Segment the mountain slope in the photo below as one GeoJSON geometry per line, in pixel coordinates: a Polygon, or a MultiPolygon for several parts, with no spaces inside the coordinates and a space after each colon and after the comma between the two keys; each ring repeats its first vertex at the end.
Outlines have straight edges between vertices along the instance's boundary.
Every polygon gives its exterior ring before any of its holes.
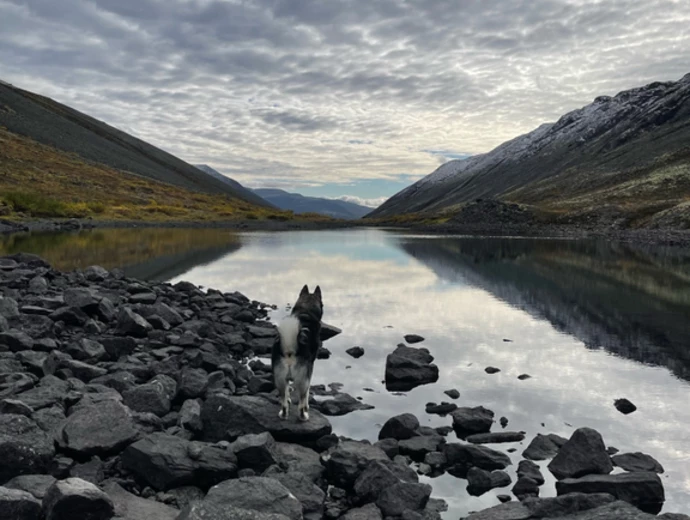
{"type": "Polygon", "coordinates": [[[334,218],[347,219],[357,219],[362,217],[371,211],[371,208],[365,207],[354,203],[338,200],[314,197],[308,197],[295,193],[291,193],[278,189],[255,189],[254,192],[269,202],[281,209],[292,211],[297,214],[304,213],[316,213],[326,215],[334,218]]]}
{"type": "Polygon", "coordinates": [[[198,169],[229,186],[231,188],[235,190],[241,190],[247,193],[247,199],[260,205],[275,207],[275,206],[269,203],[264,199],[258,195],[252,190],[244,187],[237,181],[222,174],[208,165],[202,164],[195,164],[194,166],[198,169]]]}
{"type": "Polygon", "coordinates": [[[184,161],[139,139],[53,100],[0,82],[0,125],[11,132],[68,153],[74,153],[84,159],[150,179],[198,192],[227,195],[259,205],[266,205],[247,190],[241,187],[232,186],[210,177],[184,161]]]}
{"type": "Polygon", "coordinates": [[[643,220],[663,211],[686,211],[690,197],[690,73],[677,82],[659,82],[622,92],[613,97],[600,96],[591,104],[562,116],[556,123],[543,124],[533,131],[505,143],[488,153],[446,163],[431,174],[396,194],[368,216],[373,217],[388,217],[402,213],[451,211],[470,201],[480,198],[492,198],[532,205],[542,209],[562,213],[595,213],[604,204],[643,220]]]}

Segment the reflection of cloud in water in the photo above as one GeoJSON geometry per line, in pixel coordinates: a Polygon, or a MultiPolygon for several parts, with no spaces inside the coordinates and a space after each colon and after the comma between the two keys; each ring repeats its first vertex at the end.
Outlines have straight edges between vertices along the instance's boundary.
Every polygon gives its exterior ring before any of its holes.
{"type": "MultiPolygon", "coordinates": [[[[584,348],[581,341],[557,331],[550,323],[512,306],[483,289],[472,285],[462,273],[452,279],[443,279],[424,264],[393,247],[384,233],[376,231],[319,232],[244,236],[241,250],[205,267],[192,269],[183,278],[205,286],[225,290],[240,290],[252,298],[281,306],[275,317],[284,313],[284,304],[293,302],[302,284],[321,285],[324,292],[325,321],[343,328],[343,334],[326,343],[333,355],[330,360],[317,362],[315,383],[343,382],[346,391],[377,408],[330,419],[339,434],[375,440],[381,424],[392,415],[408,411],[416,414],[424,425],[450,425],[450,419],[426,415],[423,406],[430,401],[449,400],[442,390],[457,388],[461,391],[460,406],[484,405],[511,420],[508,428],[527,431],[527,442],[537,433],[553,432],[568,436],[576,427],[587,425],[598,429],[608,443],[624,451],[644,451],[658,458],[666,468],[667,510],[690,510],[690,438],[684,425],[690,424],[690,410],[685,406],[690,390],[688,384],[671,376],[668,371],[584,348]],[[438,384],[420,387],[401,397],[387,393],[382,384],[386,356],[402,339],[403,334],[414,332],[428,338],[422,345],[432,352],[441,371],[438,384]],[[638,405],[639,411],[627,417],[617,412],[611,403],[617,397],[627,397],[638,405]],[[366,354],[356,361],[343,352],[354,344],[363,346],[366,354]],[[490,364],[503,370],[492,377],[482,370],[490,364]],[[520,382],[516,376],[526,372],[534,377],[520,382]],[[364,392],[364,387],[374,388],[375,392],[364,392]]],[[[498,503],[494,495],[508,490],[496,490],[478,498],[465,494],[465,481],[446,476],[432,481],[435,495],[452,500],[449,518],[498,503]]],[[[554,482],[548,479],[541,496],[554,495],[554,482]]],[[[525,442],[512,457],[514,471],[525,442]]],[[[501,445],[500,450],[514,445],[501,445]]]]}

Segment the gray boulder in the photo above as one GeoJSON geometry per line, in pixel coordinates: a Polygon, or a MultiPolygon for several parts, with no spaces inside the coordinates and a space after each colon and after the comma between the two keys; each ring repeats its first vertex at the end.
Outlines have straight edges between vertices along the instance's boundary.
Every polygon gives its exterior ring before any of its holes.
{"type": "Polygon", "coordinates": [[[525,439],[525,432],[518,432],[502,431],[504,432],[484,433],[474,434],[467,436],[465,440],[474,444],[484,444],[498,443],[519,442],[525,439]]]}
{"type": "Polygon", "coordinates": [[[371,503],[359,508],[352,509],[339,518],[341,520],[383,520],[382,516],[381,511],[375,504],[371,503]]]}
{"type": "Polygon", "coordinates": [[[134,411],[144,413],[152,413],[160,417],[162,417],[170,412],[173,400],[176,394],[177,388],[177,384],[170,376],[160,374],[156,376],[144,385],[140,385],[124,392],[123,395],[124,402],[128,407],[134,411]]]}
{"type": "Polygon", "coordinates": [[[650,471],[656,473],[664,473],[664,468],[658,461],[649,455],[638,452],[632,453],[618,454],[611,457],[613,464],[629,472],[650,471]]]}
{"type": "Polygon", "coordinates": [[[216,442],[222,440],[233,440],[243,435],[268,432],[278,441],[305,443],[313,442],[326,435],[331,433],[331,426],[327,419],[317,411],[310,411],[310,420],[305,422],[297,421],[294,416],[285,421],[278,418],[279,406],[276,401],[257,396],[228,396],[216,394],[206,400],[202,407],[203,436],[206,441],[216,442]]]}
{"type": "Polygon", "coordinates": [[[301,473],[307,476],[313,481],[317,481],[323,474],[325,470],[322,464],[320,454],[309,448],[297,444],[276,442],[274,449],[276,458],[281,467],[285,468],[289,472],[301,473]]]}
{"type": "Polygon", "coordinates": [[[518,464],[517,473],[518,477],[527,477],[533,480],[539,485],[544,485],[545,480],[540,470],[539,466],[535,463],[529,460],[523,460],[518,464]]]}
{"type": "Polygon", "coordinates": [[[329,482],[339,487],[346,489],[350,489],[360,475],[372,461],[389,461],[388,456],[380,449],[365,442],[349,441],[343,441],[338,446],[333,449],[328,451],[322,458],[325,466],[329,482]]]}
{"type": "Polygon", "coordinates": [[[108,482],[103,489],[113,502],[114,508],[114,513],[116,517],[128,520],[175,520],[181,511],[159,502],[138,497],[128,492],[115,482],[108,482]]]}
{"type": "Polygon", "coordinates": [[[445,438],[439,435],[422,435],[399,441],[398,445],[399,453],[408,456],[413,460],[418,462],[422,462],[428,453],[435,452],[445,443],[445,438]]]}
{"type": "Polygon", "coordinates": [[[11,489],[4,487],[0,487],[0,517],[15,520],[39,520],[41,515],[41,502],[28,492],[16,489],[11,489]]]}
{"type": "Polygon", "coordinates": [[[119,335],[135,337],[146,337],[149,331],[152,330],[152,326],[141,316],[133,311],[131,308],[122,306],[120,309],[117,319],[117,332],[119,335]]]}
{"type": "Polygon", "coordinates": [[[22,475],[15,477],[3,485],[8,488],[25,491],[29,493],[40,501],[43,499],[48,489],[55,483],[56,479],[50,475],[33,474],[29,475],[22,475]]]}
{"type": "Polygon", "coordinates": [[[43,507],[47,520],[72,520],[76,518],[87,520],[108,520],[114,516],[114,507],[111,499],[95,485],[78,478],[70,478],[65,480],[55,482],[48,490],[43,500],[43,507]]]}
{"type": "Polygon", "coordinates": [[[260,434],[251,434],[245,435],[239,438],[232,444],[231,448],[235,454],[240,467],[243,468],[250,468],[258,472],[262,472],[277,462],[275,446],[275,441],[268,431],[260,434]]]}
{"type": "Polygon", "coordinates": [[[311,479],[302,473],[274,471],[269,470],[262,476],[273,478],[282,484],[299,500],[302,505],[303,513],[306,517],[322,519],[323,515],[325,494],[319,487],[315,485],[311,479]]]}
{"type": "Polygon", "coordinates": [[[381,429],[378,436],[379,440],[390,438],[401,440],[408,439],[418,435],[418,431],[420,424],[416,416],[410,413],[405,413],[388,419],[381,429]]]}
{"type": "Polygon", "coordinates": [[[55,454],[53,443],[47,434],[31,419],[22,415],[8,414],[0,414],[0,482],[5,482],[18,475],[39,473],[46,472],[48,465],[55,454]]]}
{"type": "Polygon", "coordinates": [[[535,461],[546,460],[552,458],[557,454],[559,450],[568,440],[555,434],[541,435],[543,434],[537,434],[527,447],[523,452],[523,456],[527,459],[535,461]]]}
{"type": "Polygon", "coordinates": [[[391,391],[407,391],[421,385],[436,382],[439,376],[439,370],[437,366],[431,363],[434,359],[427,349],[408,347],[400,344],[395,351],[387,356],[385,371],[385,384],[387,389],[391,391]]]}
{"type": "Polygon", "coordinates": [[[290,518],[282,514],[271,513],[255,510],[242,509],[226,504],[218,504],[206,501],[198,501],[190,504],[183,509],[176,520],[290,520],[290,518]]]}
{"type": "Polygon", "coordinates": [[[456,466],[469,468],[473,466],[490,471],[504,469],[511,464],[510,458],[504,453],[481,446],[467,444],[449,443],[443,447],[443,452],[449,466],[456,466]]]}
{"type": "Polygon", "coordinates": [[[248,477],[225,481],[211,488],[202,503],[223,507],[234,507],[238,509],[273,514],[281,515],[291,520],[302,520],[302,506],[298,499],[284,486],[274,478],[258,477],[248,477]]]}
{"type": "Polygon", "coordinates": [[[557,454],[547,467],[557,479],[574,478],[590,474],[606,474],[611,473],[613,466],[600,433],[590,428],[578,428],[569,439],[559,450],[557,454]]]}
{"type": "Polygon", "coordinates": [[[66,452],[81,457],[96,455],[107,455],[119,452],[124,447],[131,443],[137,435],[133,420],[127,408],[115,400],[108,400],[96,405],[83,406],[69,416],[57,434],[57,442],[66,452]]]}
{"type": "Polygon", "coordinates": [[[461,437],[465,437],[469,435],[489,432],[493,423],[494,412],[481,406],[476,407],[461,407],[452,412],[451,416],[453,420],[453,427],[457,435],[461,437]]]}
{"type": "Polygon", "coordinates": [[[511,484],[512,480],[508,474],[499,470],[490,472],[477,467],[473,467],[468,470],[467,477],[468,482],[467,491],[471,496],[480,496],[491,490],[491,489],[505,487],[511,484]]]}
{"type": "Polygon", "coordinates": [[[427,503],[431,494],[432,489],[430,485],[418,483],[400,482],[384,489],[376,500],[376,505],[381,511],[384,516],[399,516],[408,511],[418,512],[423,510],[427,503]]]}

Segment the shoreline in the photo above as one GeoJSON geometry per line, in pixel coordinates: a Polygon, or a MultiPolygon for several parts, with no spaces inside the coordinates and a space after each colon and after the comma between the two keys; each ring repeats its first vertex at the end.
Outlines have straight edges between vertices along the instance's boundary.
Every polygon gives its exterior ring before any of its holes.
{"type": "Polygon", "coordinates": [[[461,235],[480,238],[497,237],[515,238],[587,240],[612,240],[618,242],[657,246],[690,247],[690,230],[650,229],[626,229],[595,227],[582,228],[561,225],[527,226],[514,225],[498,226],[493,225],[403,224],[372,222],[364,220],[340,221],[291,221],[267,220],[199,221],[168,221],[164,222],[146,221],[119,221],[75,219],[43,219],[28,221],[12,221],[0,218],[0,235],[33,232],[64,232],[94,229],[119,229],[150,228],[173,229],[179,228],[198,229],[224,229],[238,231],[290,231],[301,230],[308,231],[364,228],[384,228],[439,235],[461,235]]]}

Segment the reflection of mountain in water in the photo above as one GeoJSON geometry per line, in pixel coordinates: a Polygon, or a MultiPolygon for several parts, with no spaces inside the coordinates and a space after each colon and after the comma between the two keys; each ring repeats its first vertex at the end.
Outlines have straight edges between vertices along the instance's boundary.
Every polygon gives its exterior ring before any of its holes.
{"type": "Polygon", "coordinates": [[[44,233],[10,236],[0,240],[0,256],[17,252],[34,253],[44,258],[54,267],[61,270],[72,270],[98,264],[108,269],[122,268],[127,276],[148,280],[165,281],[181,275],[197,266],[210,263],[241,248],[242,244],[238,236],[225,230],[215,229],[149,229],[107,229],[70,233],[44,233]]]}
{"type": "Polygon", "coordinates": [[[627,246],[596,243],[486,239],[403,239],[400,244],[401,249],[428,266],[441,278],[467,282],[485,289],[497,297],[540,318],[545,318],[558,330],[575,336],[589,348],[603,348],[612,353],[641,362],[668,367],[677,376],[690,381],[690,257],[679,254],[659,256],[627,246]]]}

